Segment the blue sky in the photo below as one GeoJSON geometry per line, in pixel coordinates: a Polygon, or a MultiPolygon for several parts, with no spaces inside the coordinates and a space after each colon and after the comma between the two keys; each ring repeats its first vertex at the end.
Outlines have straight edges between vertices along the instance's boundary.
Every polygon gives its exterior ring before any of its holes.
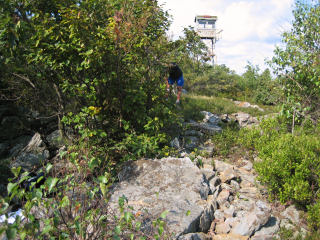
{"type": "Polygon", "coordinates": [[[253,65],[258,65],[262,69],[266,68],[265,59],[271,59],[275,45],[281,43],[281,33],[290,29],[292,18],[292,11],[294,0],[157,0],[172,15],[173,21],[168,34],[171,38],[176,39],[181,35],[183,28],[190,25],[194,27],[194,17],[197,15],[214,15],[218,17],[216,25],[217,29],[222,29],[221,38],[216,44],[217,64],[224,64],[241,75],[244,71],[249,60],[253,65]]]}

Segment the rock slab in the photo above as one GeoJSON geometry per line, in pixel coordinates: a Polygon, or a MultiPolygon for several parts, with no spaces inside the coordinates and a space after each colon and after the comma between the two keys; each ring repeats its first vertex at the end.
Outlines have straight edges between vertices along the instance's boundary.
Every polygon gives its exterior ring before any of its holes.
{"type": "Polygon", "coordinates": [[[126,163],[122,171],[119,175],[120,181],[114,187],[110,201],[111,208],[117,208],[118,199],[124,195],[129,199],[129,205],[133,207],[134,211],[146,210],[155,218],[159,217],[162,212],[166,210],[168,211],[166,219],[169,230],[174,233],[177,237],[183,234],[198,232],[200,221],[206,207],[206,203],[207,195],[209,191],[209,187],[204,176],[188,157],[184,158],[169,158],[149,160],[140,160],[126,163]]]}

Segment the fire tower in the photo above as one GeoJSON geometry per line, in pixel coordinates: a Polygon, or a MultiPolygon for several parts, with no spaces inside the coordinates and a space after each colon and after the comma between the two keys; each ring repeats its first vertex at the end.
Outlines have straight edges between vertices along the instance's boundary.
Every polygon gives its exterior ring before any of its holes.
{"type": "Polygon", "coordinates": [[[220,34],[223,30],[217,30],[215,24],[217,20],[217,16],[201,15],[199,15],[195,17],[196,29],[196,31],[208,48],[208,55],[212,61],[214,65],[217,61],[217,57],[215,51],[215,46],[216,42],[220,39],[220,34]]]}

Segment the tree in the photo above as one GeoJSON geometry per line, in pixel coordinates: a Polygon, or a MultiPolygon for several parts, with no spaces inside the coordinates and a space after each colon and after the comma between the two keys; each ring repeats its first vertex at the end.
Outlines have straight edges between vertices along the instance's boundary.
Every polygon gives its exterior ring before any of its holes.
{"type": "MultiPolygon", "coordinates": [[[[161,142],[164,138],[161,131],[169,125],[171,110],[164,100],[164,66],[167,61],[168,45],[165,33],[169,25],[168,14],[160,8],[155,0],[74,0],[60,1],[56,0],[44,1],[6,0],[0,1],[2,13],[0,27],[1,62],[0,71],[3,84],[1,94],[4,99],[18,99],[29,107],[39,111],[46,115],[54,115],[77,130],[84,138],[95,138],[119,154],[137,152],[144,146],[141,142],[151,137],[155,137],[144,142],[147,146],[161,142]],[[128,149],[134,145],[132,141],[137,141],[135,149],[128,149]],[[122,151],[114,150],[116,144],[122,151]],[[131,135],[131,140],[125,140],[131,135]]],[[[146,153],[144,149],[140,154],[146,153]]]]}
{"type": "Polygon", "coordinates": [[[318,120],[320,115],[320,30],[320,5],[308,5],[297,2],[293,11],[294,19],[291,30],[283,34],[282,40],[286,47],[277,47],[275,51],[275,55],[272,60],[275,73],[279,74],[280,83],[284,92],[286,99],[284,106],[285,113],[289,116],[293,117],[293,122],[295,117],[309,117],[314,121],[318,120]]]}

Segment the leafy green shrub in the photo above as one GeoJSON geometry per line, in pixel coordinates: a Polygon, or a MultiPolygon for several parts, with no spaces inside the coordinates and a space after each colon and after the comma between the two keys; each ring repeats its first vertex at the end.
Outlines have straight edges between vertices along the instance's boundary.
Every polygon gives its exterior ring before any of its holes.
{"type": "Polygon", "coordinates": [[[320,5],[315,3],[313,4],[307,4],[303,1],[295,1],[295,7],[293,11],[294,18],[292,24],[292,28],[282,34],[282,39],[283,45],[278,47],[274,51],[275,55],[272,60],[275,73],[282,77],[278,78],[285,96],[284,103],[291,116],[296,113],[299,113],[305,116],[309,115],[316,120],[319,118],[319,102],[320,94],[319,90],[320,82],[320,75],[319,60],[320,48],[318,42],[313,39],[319,39],[320,35],[319,29],[320,19],[320,5]]]}
{"type": "Polygon", "coordinates": [[[318,200],[315,204],[308,206],[308,221],[313,229],[319,230],[320,228],[320,201],[318,200]]]}
{"type": "Polygon", "coordinates": [[[166,212],[162,213],[160,217],[156,218],[145,213],[134,213],[131,207],[127,205],[128,201],[125,196],[119,199],[118,205],[119,213],[113,212],[108,203],[109,196],[108,189],[112,182],[112,176],[108,170],[108,166],[102,168],[100,163],[104,162],[103,155],[79,145],[81,147],[71,148],[66,152],[61,152],[60,169],[58,169],[49,164],[43,169],[45,174],[27,188],[22,184],[30,178],[27,172],[20,174],[20,169],[13,169],[14,177],[8,186],[8,192],[9,196],[5,202],[2,198],[0,214],[6,211],[9,205],[8,203],[14,198],[22,201],[23,218],[18,217],[14,224],[4,224],[0,229],[0,233],[5,232],[9,240],[18,238],[25,239],[142,239],[170,239],[164,220],[166,212]],[[151,219],[149,224],[147,233],[143,230],[145,218],[151,219]],[[44,180],[43,184],[39,183],[44,180]]]}
{"type": "Polygon", "coordinates": [[[222,132],[211,137],[213,145],[214,143],[215,149],[215,154],[218,155],[227,156],[232,153],[233,153],[233,147],[237,146],[237,141],[239,129],[236,125],[237,124],[232,124],[224,128],[222,132]]]}
{"type": "MultiPolygon", "coordinates": [[[[127,155],[133,156],[152,155],[165,143],[164,139],[170,139],[163,134],[173,122],[174,114],[173,106],[164,101],[165,89],[165,65],[169,60],[170,45],[166,37],[165,32],[169,25],[168,14],[159,7],[157,1],[122,0],[62,1],[48,0],[46,4],[35,2],[25,3],[19,0],[14,3],[10,0],[0,1],[0,46],[6,46],[0,49],[1,60],[0,69],[1,86],[12,89],[12,94],[24,104],[46,116],[55,116],[75,132],[77,137],[88,138],[95,141],[95,145],[104,146],[109,157],[122,160],[127,155]],[[12,15],[16,16],[14,22],[12,15]]],[[[1,96],[9,98],[10,94],[1,90],[1,96]]]]}
{"type": "Polygon", "coordinates": [[[320,142],[318,126],[298,127],[294,135],[288,132],[287,125],[283,118],[276,118],[263,121],[259,127],[249,130],[241,130],[240,136],[240,142],[244,143],[246,147],[249,147],[258,152],[258,156],[263,161],[255,163],[255,168],[259,175],[259,179],[268,186],[270,192],[282,202],[292,201],[302,207],[308,208],[310,224],[315,228],[319,226],[320,222],[318,217],[319,211],[319,198],[318,193],[320,189],[319,185],[320,169],[320,142]],[[310,128],[314,129],[311,132],[310,128]]]}

